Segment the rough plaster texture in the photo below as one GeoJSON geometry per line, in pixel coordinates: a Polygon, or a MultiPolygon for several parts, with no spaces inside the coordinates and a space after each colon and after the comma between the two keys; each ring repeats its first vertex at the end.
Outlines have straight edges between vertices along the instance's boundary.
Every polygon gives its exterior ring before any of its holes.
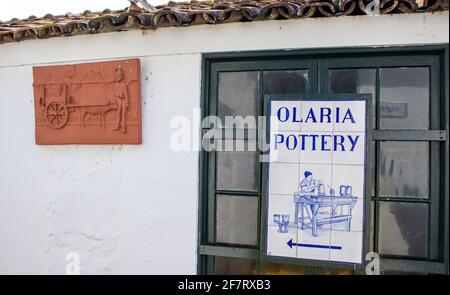
{"type": "MultiPolygon", "coordinates": [[[[198,152],[173,152],[169,147],[171,131],[169,122],[174,115],[193,116],[193,108],[200,107],[200,89],[201,53],[223,51],[360,46],[380,46],[448,43],[448,12],[431,14],[398,15],[309,19],[197,26],[189,28],[170,28],[144,33],[137,31],[30,41],[0,45],[0,141],[0,274],[64,274],[66,253],[76,251],[81,255],[81,274],[192,274],[196,272],[197,250],[198,152]],[[139,146],[121,145],[101,146],[97,145],[37,146],[34,142],[34,123],[32,81],[32,65],[41,65],[125,58],[140,57],[142,66],[142,123],[143,144],[139,146]]],[[[199,126],[194,124],[192,129],[199,130],[199,126]]]]}

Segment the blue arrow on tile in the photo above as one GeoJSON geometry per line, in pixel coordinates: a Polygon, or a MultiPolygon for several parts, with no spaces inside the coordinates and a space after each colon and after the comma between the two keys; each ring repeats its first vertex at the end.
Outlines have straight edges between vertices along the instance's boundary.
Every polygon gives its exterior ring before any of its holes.
{"type": "Polygon", "coordinates": [[[291,238],[287,243],[287,244],[291,249],[293,246],[300,247],[315,248],[328,249],[341,250],[342,248],[341,246],[323,245],[314,244],[310,244],[294,243],[291,238]]]}

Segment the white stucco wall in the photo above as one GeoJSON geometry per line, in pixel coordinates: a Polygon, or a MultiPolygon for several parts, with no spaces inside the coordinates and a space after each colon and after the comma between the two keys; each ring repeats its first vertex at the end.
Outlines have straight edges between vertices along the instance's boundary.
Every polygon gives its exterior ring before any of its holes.
{"type": "MultiPolygon", "coordinates": [[[[169,122],[174,115],[193,116],[193,109],[200,107],[201,52],[360,46],[380,46],[448,43],[448,12],[434,14],[328,18],[196,26],[187,28],[170,28],[144,32],[136,31],[30,41],[0,45],[0,219],[0,274],[64,274],[66,253],[74,251],[80,253],[82,274],[195,274],[197,257],[198,152],[173,152],[169,147],[170,130],[169,122]],[[39,146],[34,144],[34,120],[32,84],[32,66],[53,63],[59,64],[124,58],[137,57],[141,59],[142,69],[143,144],[138,146],[124,145],[91,145],[39,146]]],[[[193,130],[199,130],[199,126],[194,125],[193,130]]]]}
{"type": "Polygon", "coordinates": [[[170,129],[169,122],[174,115],[183,114],[192,117],[192,108],[199,105],[200,54],[142,57],[143,145],[95,145],[37,146],[34,142],[32,91],[32,66],[7,67],[0,68],[0,79],[3,90],[0,96],[0,100],[11,107],[9,111],[1,110],[0,175],[0,273],[11,273],[26,274],[64,273],[66,253],[73,251],[80,253],[82,273],[196,273],[197,213],[198,154],[194,152],[176,153],[169,148],[170,129]]]}

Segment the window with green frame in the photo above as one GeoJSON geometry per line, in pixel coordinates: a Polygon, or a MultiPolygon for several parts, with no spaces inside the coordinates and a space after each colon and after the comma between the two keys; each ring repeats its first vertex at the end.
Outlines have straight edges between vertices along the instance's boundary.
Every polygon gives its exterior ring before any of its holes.
{"type": "MultiPolygon", "coordinates": [[[[379,253],[381,273],[448,273],[448,225],[449,197],[448,170],[449,150],[448,131],[449,125],[448,82],[448,47],[425,46],[417,48],[348,49],[210,54],[204,56],[202,109],[204,117],[215,115],[221,118],[228,116],[263,116],[263,95],[274,94],[328,93],[371,93],[373,98],[371,166],[372,171],[371,222],[370,235],[370,250],[379,253]]],[[[308,274],[365,273],[340,265],[336,267],[291,260],[281,263],[270,260],[261,253],[264,231],[261,202],[266,183],[258,152],[245,150],[239,151],[202,151],[200,167],[201,171],[199,218],[199,273],[214,274],[308,274]]],[[[235,127],[244,131],[225,134],[221,142],[253,144],[260,139],[242,125],[235,127]]]]}

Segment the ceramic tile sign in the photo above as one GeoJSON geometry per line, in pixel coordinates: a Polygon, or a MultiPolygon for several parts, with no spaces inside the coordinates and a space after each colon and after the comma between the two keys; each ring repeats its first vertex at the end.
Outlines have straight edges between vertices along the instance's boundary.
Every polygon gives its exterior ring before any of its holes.
{"type": "Polygon", "coordinates": [[[114,61],[52,66],[41,66],[33,67],[33,81],[35,116],[35,138],[36,144],[141,144],[141,103],[140,80],[140,59],[127,59],[114,61]]]}
{"type": "Polygon", "coordinates": [[[329,96],[289,99],[276,98],[269,100],[270,128],[269,181],[267,199],[267,224],[266,255],[331,262],[362,263],[364,229],[366,140],[368,96],[350,99],[329,96]]]}

